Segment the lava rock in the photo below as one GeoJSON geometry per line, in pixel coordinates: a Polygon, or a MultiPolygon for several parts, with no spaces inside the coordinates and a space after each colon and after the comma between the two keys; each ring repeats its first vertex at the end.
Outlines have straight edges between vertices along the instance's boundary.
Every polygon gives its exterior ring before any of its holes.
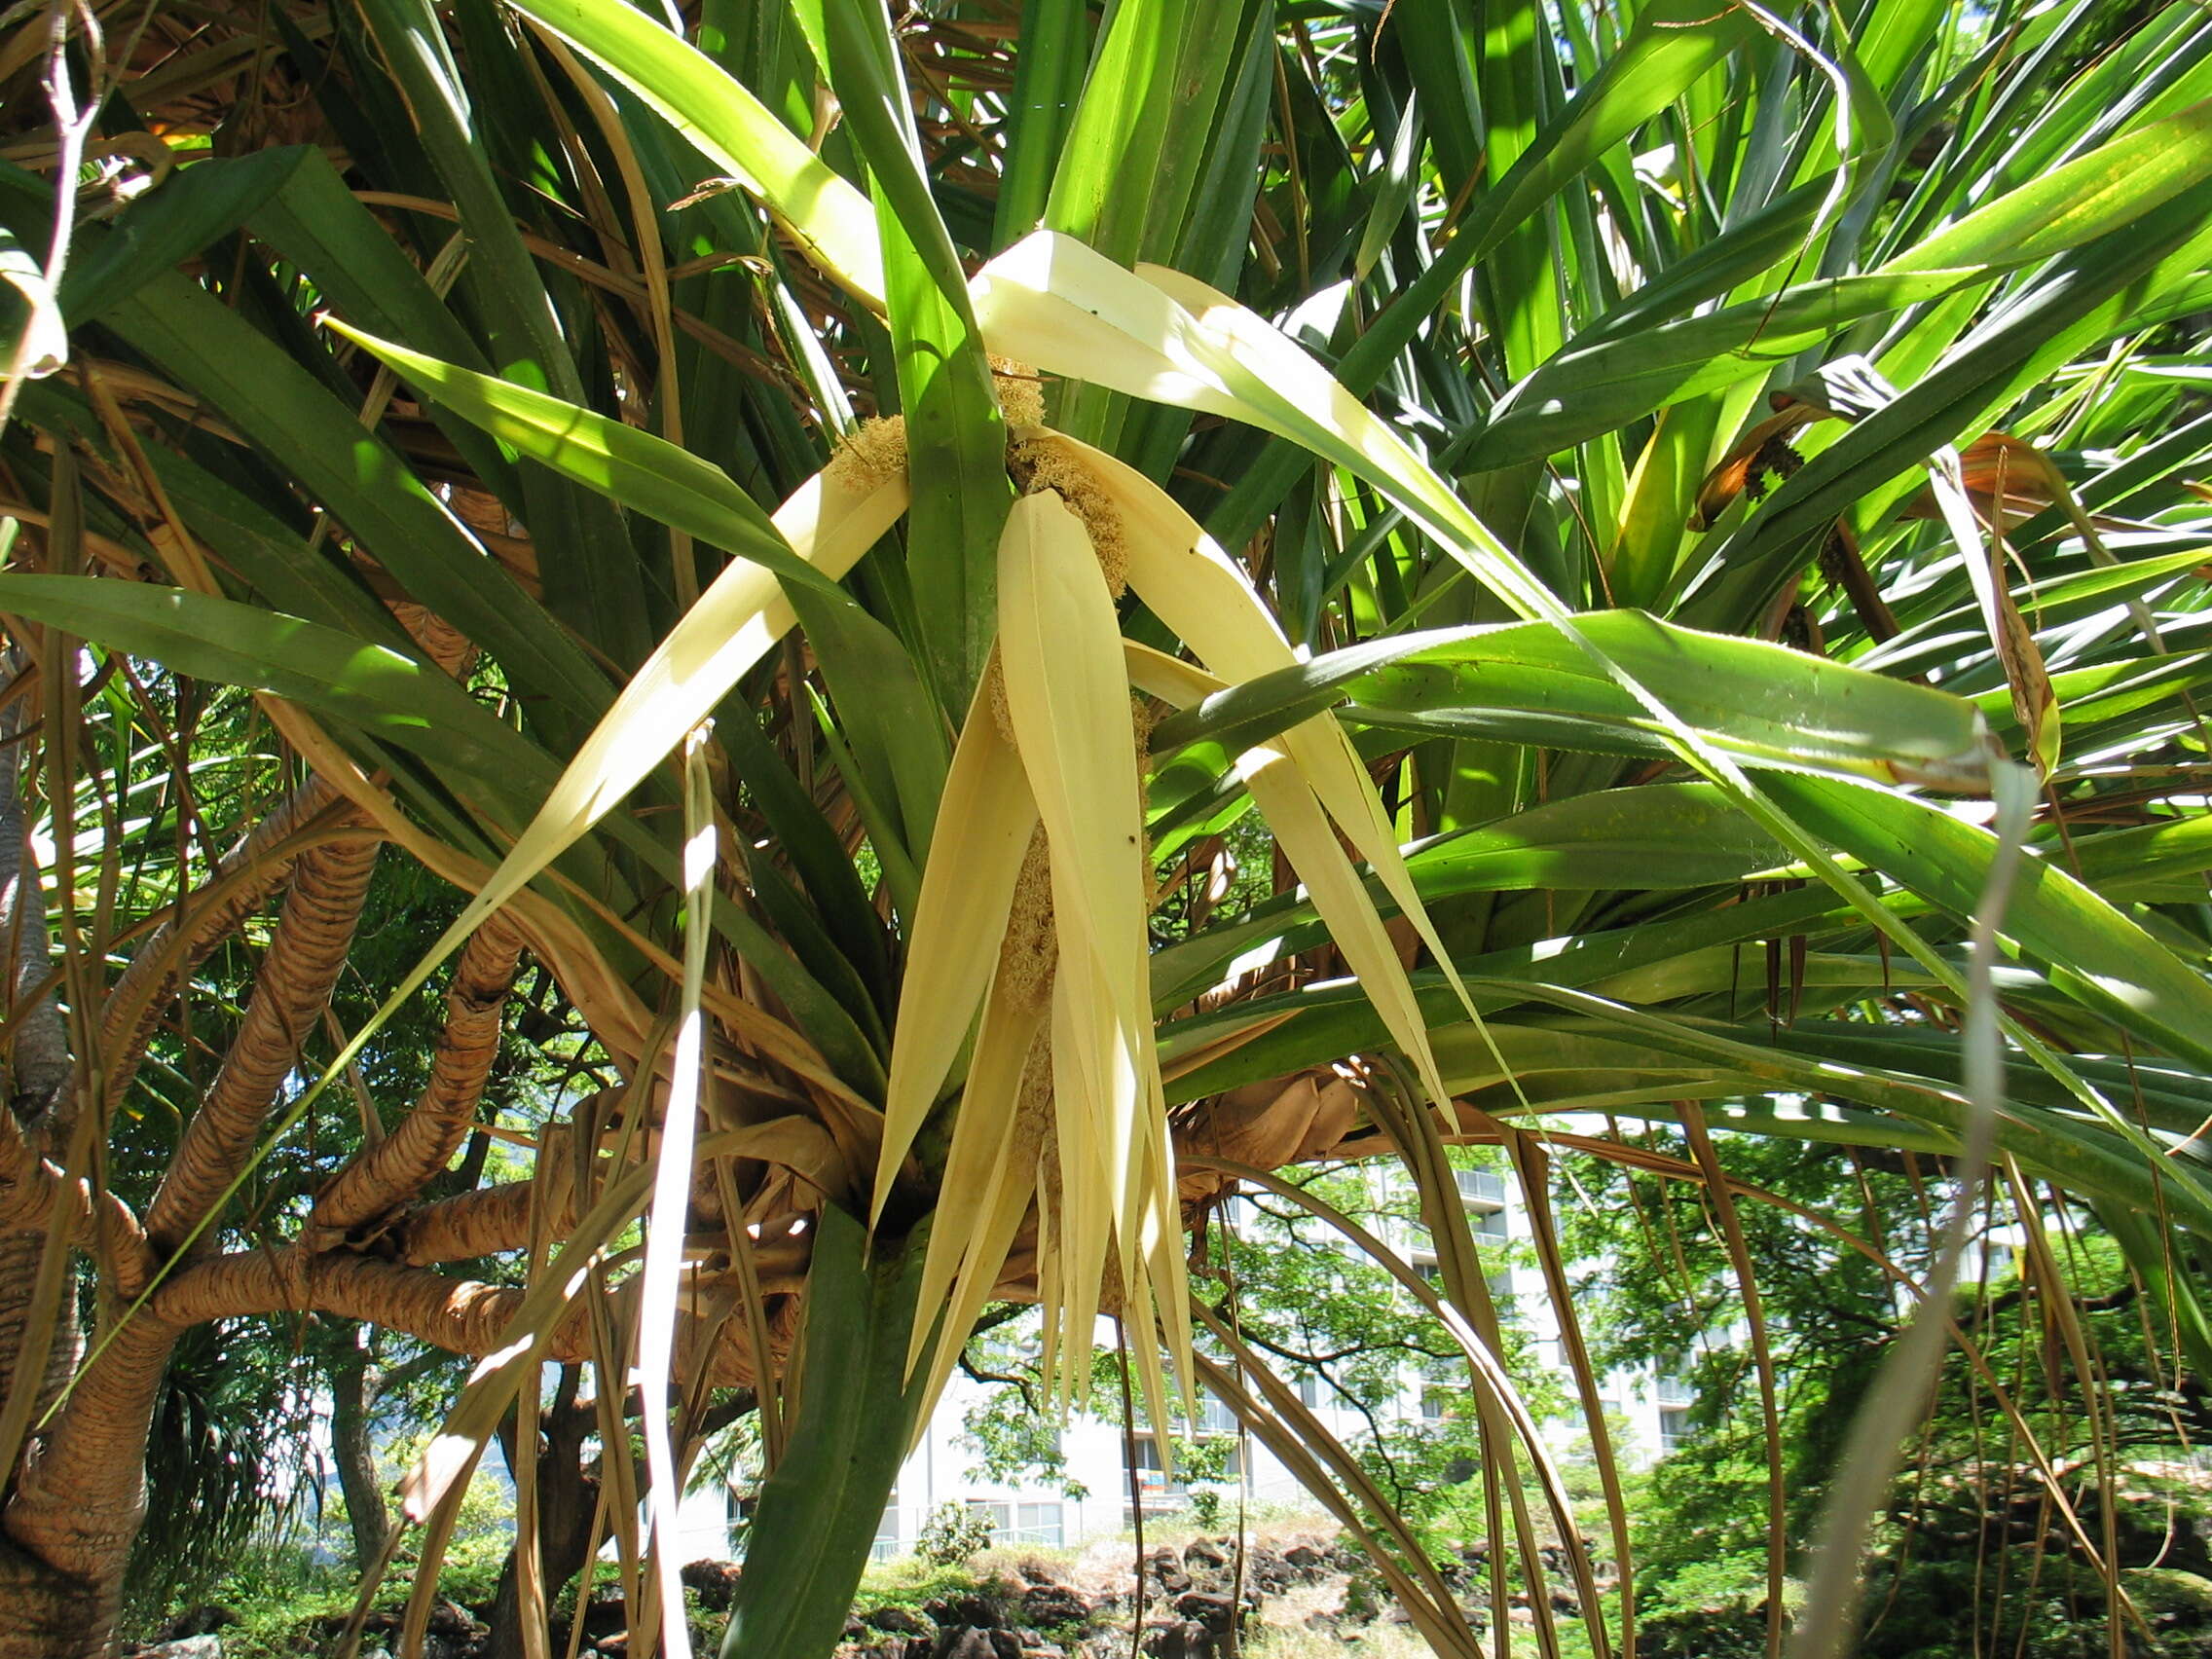
{"type": "Polygon", "coordinates": [[[159,1640],[163,1643],[175,1642],[189,1638],[214,1634],[227,1627],[241,1622],[240,1615],[233,1609],[218,1604],[204,1604],[176,1614],[164,1625],[159,1640]]]}
{"type": "Polygon", "coordinates": [[[1152,1626],[1141,1641],[1142,1651],[1154,1659],[1214,1659],[1215,1645],[1204,1626],[1194,1621],[1152,1626]]]}
{"type": "Polygon", "coordinates": [[[970,1626],[956,1626],[940,1630],[932,1659],[1021,1659],[1021,1645],[1012,1632],[1006,1629],[970,1626]]]}
{"type": "Polygon", "coordinates": [[[1081,1593],[1067,1586],[1048,1583],[1035,1585],[1023,1593],[1019,1604],[1022,1620],[1033,1626],[1054,1626],[1083,1622],[1092,1612],[1092,1603],[1081,1593]]]}
{"type": "Polygon", "coordinates": [[[907,1608],[893,1604],[878,1607],[862,1615],[863,1622],[877,1631],[906,1636],[927,1636],[931,1630],[919,1616],[907,1608]]]}
{"type": "Polygon", "coordinates": [[[210,1632],[186,1637],[141,1650],[141,1659],[223,1659],[220,1636],[210,1632]]]}
{"type": "Polygon", "coordinates": [[[1219,1569],[1227,1566],[1232,1558],[1228,1540],[1214,1540],[1201,1537],[1192,1541],[1185,1547],[1182,1558],[1184,1567],[1195,1573],[1203,1568],[1219,1569]]]}
{"type": "Polygon", "coordinates": [[[433,1607],[428,1617],[426,1627],[428,1634],[436,1636],[470,1636],[482,1628],[479,1622],[458,1604],[441,1598],[433,1607]]]}
{"type": "Polygon", "coordinates": [[[1165,1593],[1171,1596],[1180,1594],[1191,1589],[1194,1581],[1183,1568],[1175,1551],[1162,1545],[1146,1558],[1146,1570],[1165,1593]]]}
{"type": "Polygon", "coordinates": [[[1005,1622],[1002,1610],[990,1598],[977,1595],[961,1595],[926,1602],[923,1609],[941,1631],[950,1627],[1002,1628],[1005,1622]]]}
{"type": "Polygon", "coordinates": [[[696,1593],[703,1607],[714,1612],[726,1611],[732,1604],[742,1570],[735,1563],[711,1559],[701,1559],[685,1565],[679,1570],[682,1584],[696,1593]]]}
{"type": "Polygon", "coordinates": [[[1236,1617],[1236,1604],[1230,1595],[1204,1592],[1192,1592],[1179,1598],[1174,1605],[1185,1620],[1201,1624],[1210,1635],[1218,1638],[1228,1636],[1236,1617]]]}
{"type": "Polygon", "coordinates": [[[603,1595],[595,1594],[582,1615],[587,1642],[627,1630],[629,1621],[625,1603],[617,1591],[603,1595]]]}

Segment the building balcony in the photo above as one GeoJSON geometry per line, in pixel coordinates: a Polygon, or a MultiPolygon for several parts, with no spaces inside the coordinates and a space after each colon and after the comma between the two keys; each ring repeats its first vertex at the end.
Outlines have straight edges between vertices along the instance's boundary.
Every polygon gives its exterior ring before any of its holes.
{"type": "Polygon", "coordinates": [[[1454,1171],[1461,1199],[1471,1205],[1503,1207],[1507,1200],[1506,1185],[1503,1175],[1491,1170],[1462,1168],[1454,1171]]]}

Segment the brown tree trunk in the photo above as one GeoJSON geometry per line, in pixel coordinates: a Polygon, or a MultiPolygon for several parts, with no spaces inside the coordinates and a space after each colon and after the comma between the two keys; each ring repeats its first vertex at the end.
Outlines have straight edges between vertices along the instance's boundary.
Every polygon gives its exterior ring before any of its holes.
{"type": "Polygon", "coordinates": [[[366,1573],[381,1555],[389,1534],[390,1521],[378,1477],[372,1445],[374,1391],[368,1383],[368,1353],[354,1347],[334,1364],[331,1371],[333,1456],[352,1535],[357,1571],[366,1573]]]}
{"type": "MultiPolygon", "coordinates": [[[[80,1373],[67,1410],[59,1413],[44,1438],[34,1442],[21,1464],[1,1521],[26,1601],[42,1607],[50,1602],[75,1609],[69,1640],[18,1638],[0,1632],[0,1659],[36,1654],[41,1659],[84,1659],[112,1652],[126,1563],[145,1512],[145,1452],[155,1395],[177,1333],[175,1328],[143,1316],[120,1327],[108,1346],[80,1373]]],[[[0,1627],[12,1622],[13,1602],[0,1585],[0,1627]]]]}
{"type": "MultiPolygon", "coordinates": [[[[539,1555],[547,1605],[583,1567],[589,1551],[591,1523],[599,1496],[599,1481],[583,1467],[584,1444],[597,1425],[597,1413],[589,1406],[574,1403],[579,1367],[566,1367],[555,1403],[540,1415],[541,1445],[536,1465],[539,1555]]],[[[509,1551],[490,1617],[491,1629],[487,1659],[521,1659],[525,1651],[516,1555],[509,1551]]],[[[521,1455],[511,1433],[501,1436],[512,1468],[521,1455]]],[[[580,1598],[575,1616],[583,1617],[585,1608],[580,1598]]]]}
{"type": "Polygon", "coordinates": [[[0,1538],[0,1659],[104,1659],[113,1651],[108,1639],[120,1610],[120,1578],[94,1584],[65,1574],[0,1538]]]}

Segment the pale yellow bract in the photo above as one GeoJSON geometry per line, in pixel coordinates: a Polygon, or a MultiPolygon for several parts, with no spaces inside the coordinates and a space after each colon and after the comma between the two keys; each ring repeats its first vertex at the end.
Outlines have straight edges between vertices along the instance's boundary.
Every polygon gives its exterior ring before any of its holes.
{"type": "MultiPolygon", "coordinates": [[[[907,1364],[927,1377],[922,1420],[1035,1207],[1040,1298],[1062,1400],[1085,1398],[1098,1312],[1143,1315],[1130,1348],[1153,1419],[1167,1419],[1162,1345],[1189,1393],[1191,1334],[1173,1158],[1156,1044],[1147,951],[1150,880],[1131,685],[1180,705],[1298,659],[1240,569],[1149,478],[1099,451],[1037,424],[1024,395],[1010,459],[1028,491],[1011,510],[999,549],[1000,647],[958,735],[909,931],[883,1116],[873,1212],[880,1220],[918,1134],[952,1087],[959,1097],[907,1364]],[[1203,666],[1146,652],[1122,640],[1114,598],[1124,581],[1203,666]],[[1016,891],[1040,825],[1051,914],[1016,891]],[[1006,948],[1011,930],[1050,959],[1049,995],[1042,967],[1006,948]]],[[[1042,232],[1000,256],[972,284],[978,320],[1001,357],[1308,436],[1296,404],[1317,398],[1327,424],[1369,461],[1424,470],[1304,351],[1234,302],[1169,273],[1128,271],[1042,232]]],[[[1325,715],[1291,727],[1238,758],[1237,770],[1391,1036],[1437,1103],[1448,1098],[1410,980],[1345,842],[1362,857],[1475,1014],[1413,886],[1372,782],[1342,730],[1325,715]]],[[[795,621],[776,577],[739,559],[700,597],[625,687],[505,860],[416,978],[603,818],[707,716],[795,621]]],[[[773,516],[794,555],[837,579],[903,515],[912,496],[902,429],[872,423],[773,516]]],[[[1438,517],[1466,516],[1439,489],[1438,517]]]]}

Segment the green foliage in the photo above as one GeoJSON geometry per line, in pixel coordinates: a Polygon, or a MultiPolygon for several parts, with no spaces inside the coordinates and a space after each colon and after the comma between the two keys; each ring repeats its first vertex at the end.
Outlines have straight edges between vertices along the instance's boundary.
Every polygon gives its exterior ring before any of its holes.
{"type": "Polygon", "coordinates": [[[962,1561],[948,1565],[933,1562],[916,1553],[886,1563],[871,1563],[861,1579],[854,1604],[862,1610],[894,1605],[918,1614],[930,1601],[992,1590],[1002,1582],[977,1570],[974,1560],[980,1548],[962,1561]]]}
{"type": "MultiPolygon", "coordinates": [[[[1336,722],[1379,785],[1441,945],[1400,931],[1456,1128],[1493,1139],[1533,1111],[1680,1172],[1702,1099],[1732,1173],[1783,1204],[1743,1203],[1742,1245],[1763,1289],[1782,1383],[1778,1446],[1747,1406],[1746,1292],[1693,1182],[1589,1164],[1563,1256],[1611,1260],[1610,1284],[1576,1284],[1600,1364],[1658,1367],[1695,1385],[1697,1436],[1651,1480],[1643,1530],[1654,1606],[1669,1617],[1734,1596],[1780,1459],[1793,1548],[1901,1311],[1892,1279],[1819,1218],[1866,1240],[1911,1278],[1929,1266],[1968,1116],[1957,1066],[1964,945],[1994,844],[1956,791],[1988,779],[1985,740],[2045,770],[1998,988],[2009,1046],[2000,1146],[2064,1235],[2064,1273],[2083,1298],[2099,1380],[2070,1376],[2041,1271],[1977,1288],[1968,1323],[2071,1475],[2098,1454],[2164,1449],[2202,1385],[2212,1189],[2192,1144],[2203,1117],[2212,912],[2206,906],[2204,371],[2212,38],[2197,8],[1996,0],[1984,9],[1883,1],[1766,16],[1680,0],[1582,8],[764,1],[707,13],[695,44],[618,0],[193,10],[182,62],[96,89],[98,159],[66,213],[70,276],[55,298],[101,395],[71,375],[22,387],[0,438],[11,634],[44,625],[85,639],[83,682],[30,687],[75,750],[66,801],[33,800],[57,923],[94,918],[94,980],[206,886],[214,857],[300,776],[240,687],[313,716],[334,756],[374,783],[418,857],[387,856],[326,1030],[318,1006],[288,1071],[316,1078],[459,908],[446,874],[471,880],[511,843],[653,642],[726,570],[725,551],[791,576],[808,622],[658,736],[717,710],[709,769],[730,833],[713,956],[719,988],[750,1001],[727,1037],[750,1129],[789,1113],[805,1151],[737,1161],[799,1208],[864,1202],[857,1124],[880,1099],[943,743],[996,630],[993,534],[1014,488],[967,276],[1037,222],[1235,296],[1257,318],[1234,350],[1191,319],[1172,374],[1097,348],[1048,365],[1050,419],[1152,477],[1204,521],[1305,660],[1162,719],[1145,826],[1167,891],[1150,919],[1160,1047],[1176,1103],[1294,1085],[1391,1042],[1252,806],[1235,752],[1298,718],[1336,722]],[[900,414],[924,486],[902,529],[822,592],[768,515],[827,461],[857,416],[900,414]],[[387,608],[395,598],[460,631],[473,665],[448,681],[387,608]],[[2022,475],[1990,476],[1982,436],[2015,434],[2022,475]]],[[[537,884],[571,936],[529,972],[467,1149],[415,1199],[530,1174],[537,1155],[494,1145],[491,1127],[566,1145],[575,1105],[653,1057],[633,1052],[666,992],[678,866],[660,743],[636,749],[635,806],[600,818],[537,884]]],[[[1380,1414],[1411,1380],[1464,1391],[1446,1330],[1302,1213],[1274,1207],[1225,1242],[1199,1279],[1246,1341],[1369,1419],[1353,1439],[1385,1503],[1424,1544],[1484,1522],[1476,1427],[1458,1408],[1400,1425],[1380,1414]]],[[[247,1429],[367,1353],[396,1409],[424,1414],[461,1369],[323,1313],[238,1321],[180,1351],[156,1465],[159,1535],[137,1568],[144,1595],[201,1579],[287,1488],[247,1429]]],[[[341,1088],[243,1153],[211,1249],[287,1248],[316,1190],[417,1095],[436,1043],[438,998],[403,1000],[341,1088]]],[[[804,1391],[794,1515],[776,1531],[818,1629],[902,1431],[903,1340],[874,1341],[876,1363],[804,1391]]],[[[199,1110],[264,959],[257,918],[190,973],[94,1161],[107,1192],[142,1210],[199,1110]]],[[[1944,1372],[1912,1502],[1943,1521],[1985,1485],[1984,1408],[1956,1361],[1944,1372]]],[[[1318,1153],[1296,1180],[1419,1248],[1403,1196],[1318,1153]]],[[[980,1420],[995,1470],[1055,1456],[1033,1391],[980,1420]]],[[[893,1245],[944,1196],[940,1111],[878,1236],[893,1245]]],[[[0,236],[30,250],[55,223],[54,180],[0,175],[0,236]]],[[[1953,1562],[1897,1557],[1899,1621],[1957,1604],[1953,1562]]],[[[8,101],[10,155],[55,152],[27,56],[8,101]]],[[[1139,596],[1121,610],[1129,636],[1203,657],[1139,596]]],[[[1547,1417],[1565,1402],[1515,1345],[1501,1357],[1547,1417]]],[[[436,1266],[497,1287],[527,1272],[501,1260],[436,1266]]]]}
{"type": "Polygon", "coordinates": [[[956,1501],[948,1501],[929,1513],[915,1537],[915,1554],[928,1565],[940,1568],[963,1567],[990,1544],[993,1528],[989,1515],[956,1501]]]}
{"type": "MultiPolygon", "coordinates": [[[[1983,1365],[1954,1347],[1876,1543],[1858,1651],[1879,1659],[1949,1659],[2001,1645],[2055,1659],[2107,1652],[2104,1582],[2050,1520],[2025,1450],[1999,1411],[1992,1384],[2004,1387],[2099,1539],[2095,1514],[2114,1503],[2124,1584],[2178,1548],[2195,1562],[2207,1495],[2199,1479],[2177,1476],[2205,1426],[2199,1395],[2168,1387],[2171,1372],[2120,1250],[2077,1210],[2046,1215],[2061,1281],[2048,1284],[1999,1214],[1990,1220],[1988,1267],[1959,1294],[1957,1313],[1983,1365]],[[2078,1318],[2099,1376],[2075,1376],[2054,1321],[2078,1318]],[[2062,1289],[2073,1310],[2062,1316],[2051,1296],[2062,1289]],[[2184,1518],[2168,1536],[2163,1516],[2184,1518]]],[[[1754,1654],[1764,1647],[1768,1461],[1743,1327],[1724,1248],[1694,1190],[1598,1167],[1583,1173],[1596,1201],[1572,1214],[1568,1237],[1609,1265],[1577,1304],[1605,1362],[1651,1366],[1695,1384],[1694,1433],[1641,1482],[1632,1502],[1640,1604],[1657,1654],[1754,1654]]],[[[1757,1271],[1781,1382],[1788,1562],[1795,1573],[1828,1470],[1900,1317],[1888,1278],[1848,1237],[1876,1238],[1897,1264],[1921,1272],[1932,1241],[1910,1197],[1910,1163],[1730,1136],[1723,1151],[1732,1175],[1802,1207],[1746,1206],[1744,1241],[1757,1271]]],[[[2157,1638],[2184,1653],[2204,1622],[2188,1613],[2157,1638]]],[[[2188,1601],[2188,1569],[2172,1596],[2188,1601]]]]}

